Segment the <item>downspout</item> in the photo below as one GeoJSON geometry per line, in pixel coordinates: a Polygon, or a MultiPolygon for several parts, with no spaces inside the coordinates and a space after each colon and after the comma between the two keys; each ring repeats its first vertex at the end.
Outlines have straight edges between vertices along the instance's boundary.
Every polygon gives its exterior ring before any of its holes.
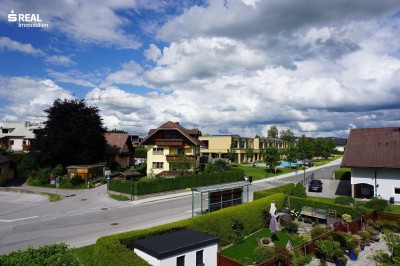
{"type": "Polygon", "coordinates": [[[377,171],[375,168],[374,172],[375,184],[374,189],[375,187],[375,197],[377,197],[377,171]]]}

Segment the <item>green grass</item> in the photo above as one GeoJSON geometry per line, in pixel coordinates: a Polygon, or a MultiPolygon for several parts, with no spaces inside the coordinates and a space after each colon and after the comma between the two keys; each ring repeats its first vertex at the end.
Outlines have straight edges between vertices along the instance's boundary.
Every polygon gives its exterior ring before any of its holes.
{"type": "Polygon", "coordinates": [[[60,201],[62,199],[60,195],[56,194],[43,192],[43,193],[40,194],[44,195],[49,196],[49,201],[52,202],[60,201]]]}
{"type": "Polygon", "coordinates": [[[82,266],[89,266],[93,265],[94,260],[93,255],[94,257],[94,245],[95,247],[94,243],[93,245],[86,246],[79,248],[77,248],[73,249],[73,253],[77,256],[82,266]]]}
{"type": "Polygon", "coordinates": [[[385,212],[393,213],[396,214],[400,214],[400,205],[388,205],[385,210],[385,212]]]}
{"type": "Polygon", "coordinates": [[[126,201],[130,200],[130,198],[124,195],[116,194],[111,194],[110,192],[109,196],[113,199],[119,201],[126,201]]]}
{"type": "Polygon", "coordinates": [[[295,168],[278,168],[275,175],[274,170],[267,169],[266,167],[252,167],[252,165],[240,165],[236,168],[242,169],[245,173],[246,176],[252,176],[254,181],[281,175],[284,174],[294,172],[295,168]]]}
{"type": "MultiPolygon", "coordinates": [[[[241,242],[235,244],[225,249],[221,250],[222,255],[230,258],[245,264],[252,264],[255,260],[253,253],[255,249],[258,245],[256,238],[271,237],[271,233],[269,229],[262,229],[248,237],[241,242]]],[[[274,242],[275,246],[286,246],[289,239],[294,247],[298,245],[301,244],[298,240],[293,239],[290,234],[282,231],[278,231],[275,235],[280,239],[274,242]]]]}

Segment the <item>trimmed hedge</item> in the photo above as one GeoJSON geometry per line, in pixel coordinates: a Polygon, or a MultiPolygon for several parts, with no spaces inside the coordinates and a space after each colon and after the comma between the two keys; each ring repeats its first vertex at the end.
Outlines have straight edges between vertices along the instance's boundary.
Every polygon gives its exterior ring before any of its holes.
{"type": "Polygon", "coordinates": [[[335,171],[335,179],[338,180],[350,180],[351,178],[351,168],[342,168],[335,171]]]}
{"type": "Polygon", "coordinates": [[[253,195],[253,199],[256,200],[272,195],[278,193],[283,193],[287,195],[289,195],[292,191],[295,185],[294,183],[290,183],[277,187],[273,188],[259,191],[255,191],[253,195]]]}
{"type": "Polygon", "coordinates": [[[210,185],[240,181],[244,180],[244,171],[240,169],[233,169],[228,172],[224,172],[201,174],[194,175],[178,176],[174,178],[162,178],[146,179],[142,179],[136,183],[136,194],[133,186],[132,181],[127,180],[123,180],[111,179],[109,190],[130,194],[132,188],[134,195],[142,195],[181,189],[210,185]]]}
{"type": "Polygon", "coordinates": [[[111,265],[115,266],[130,265],[146,266],[149,265],[132,251],[126,247],[131,241],[144,238],[161,233],[170,232],[186,228],[210,234],[219,237],[219,245],[222,246],[233,242],[234,236],[234,232],[232,228],[232,221],[239,220],[244,224],[243,235],[248,235],[262,227],[262,211],[269,206],[272,200],[274,200],[278,209],[283,208],[285,200],[285,194],[279,193],[259,200],[228,208],[207,214],[171,223],[150,228],[103,237],[97,240],[94,250],[95,265],[111,265]]]}
{"type": "Polygon", "coordinates": [[[336,204],[322,202],[314,199],[310,199],[295,197],[291,197],[290,200],[290,205],[291,209],[294,209],[300,211],[304,205],[305,206],[315,208],[323,209],[327,210],[332,209],[336,210],[338,218],[339,217],[340,217],[344,214],[349,214],[354,219],[371,212],[371,209],[369,209],[363,206],[348,206],[336,204]]]}

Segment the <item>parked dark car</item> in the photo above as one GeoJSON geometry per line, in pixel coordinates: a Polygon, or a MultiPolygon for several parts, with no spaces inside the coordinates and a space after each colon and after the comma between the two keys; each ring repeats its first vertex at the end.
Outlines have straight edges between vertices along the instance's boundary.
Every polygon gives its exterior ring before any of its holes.
{"type": "Polygon", "coordinates": [[[323,184],[321,180],[311,180],[311,182],[309,184],[309,192],[322,192],[323,186],[323,184]]]}

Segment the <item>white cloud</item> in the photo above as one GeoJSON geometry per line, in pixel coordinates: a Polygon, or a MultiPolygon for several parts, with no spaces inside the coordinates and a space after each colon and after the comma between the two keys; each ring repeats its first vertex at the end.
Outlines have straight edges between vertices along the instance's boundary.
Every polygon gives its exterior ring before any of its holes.
{"type": "Polygon", "coordinates": [[[148,49],[145,50],[144,53],[145,56],[148,60],[155,61],[161,57],[161,52],[159,48],[154,44],[150,44],[148,49]]]}
{"type": "Polygon", "coordinates": [[[44,58],[44,61],[49,64],[60,66],[71,66],[76,64],[70,57],[61,55],[51,55],[53,56],[48,56],[44,58]]]}
{"type": "Polygon", "coordinates": [[[123,64],[121,70],[109,74],[101,85],[101,87],[105,87],[109,86],[113,84],[122,84],[141,85],[143,84],[141,75],[143,71],[141,67],[138,63],[134,61],[130,61],[130,62],[123,64]]]}
{"type": "Polygon", "coordinates": [[[0,37],[0,51],[4,50],[9,51],[15,52],[19,52],[31,55],[32,56],[44,56],[45,54],[41,49],[35,48],[30,44],[17,42],[7,37],[0,37]]]}
{"type": "Polygon", "coordinates": [[[44,80],[25,77],[0,77],[0,98],[7,100],[7,104],[3,106],[4,110],[0,114],[0,120],[5,121],[9,119],[22,121],[27,119],[37,121],[41,121],[45,120],[46,115],[43,111],[52,105],[55,99],[71,99],[72,97],[70,92],[63,89],[50,80],[44,80]]]}

